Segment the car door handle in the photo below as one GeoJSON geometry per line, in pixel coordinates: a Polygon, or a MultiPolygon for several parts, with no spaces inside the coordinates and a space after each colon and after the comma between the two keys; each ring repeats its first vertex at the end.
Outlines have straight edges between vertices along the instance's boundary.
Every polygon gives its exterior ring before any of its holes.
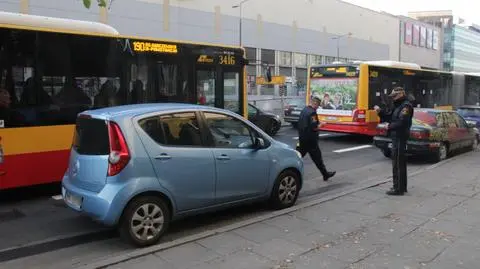
{"type": "Polygon", "coordinates": [[[225,154],[221,154],[220,156],[217,156],[217,160],[230,160],[230,157],[225,154]]]}
{"type": "Polygon", "coordinates": [[[161,154],[156,156],[155,159],[162,160],[167,160],[171,159],[171,156],[168,155],[164,153],[161,154]]]}

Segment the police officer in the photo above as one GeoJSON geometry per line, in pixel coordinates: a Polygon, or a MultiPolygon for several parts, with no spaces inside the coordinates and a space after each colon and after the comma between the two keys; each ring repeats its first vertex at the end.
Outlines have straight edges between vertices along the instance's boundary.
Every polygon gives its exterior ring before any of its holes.
{"type": "Polygon", "coordinates": [[[323,160],[321,151],[318,144],[318,129],[320,124],[318,120],[317,114],[317,110],[321,103],[321,99],[317,96],[313,96],[312,99],[311,104],[305,107],[302,111],[300,115],[298,124],[299,138],[299,144],[297,149],[303,157],[308,153],[315,164],[322,174],[324,181],[326,181],[337,173],[334,171],[329,172],[326,168],[323,160]]]}
{"type": "Polygon", "coordinates": [[[392,155],[393,177],[393,188],[386,193],[389,195],[403,195],[407,190],[407,172],[405,152],[406,148],[406,143],[409,137],[410,129],[412,124],[413,108],[405,93],[404,89],[400,87],[394,88],[389,96],[393,99],[394,107],[392,111],[388,111],[377,106],[374,107],[381,119],[387,123],[388,132],[392,140],[392,155]]]}

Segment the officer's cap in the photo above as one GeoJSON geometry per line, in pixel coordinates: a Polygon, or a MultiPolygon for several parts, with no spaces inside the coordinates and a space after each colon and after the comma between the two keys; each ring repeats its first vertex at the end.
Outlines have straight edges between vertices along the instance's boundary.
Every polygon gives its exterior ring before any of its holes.
{"type": "Polygon", "coordinates": [[[322,100],[320,96],[316,94],[312,95],[311,99],[312,101],[321,102],[322,100]]]}
{"type": "Polygon", "coordinates": [[[390,92],[389,96],[392,97],[396,96],[400,94],[405,94],[405,90],[401,87],[394,87],[396,88],[392,89],[391,94],[390,92]]]}

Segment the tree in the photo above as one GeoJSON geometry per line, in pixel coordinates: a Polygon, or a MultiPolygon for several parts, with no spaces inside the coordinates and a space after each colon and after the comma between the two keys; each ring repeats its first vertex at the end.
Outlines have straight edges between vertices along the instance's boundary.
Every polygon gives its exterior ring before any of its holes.
{"type": "MultiPolygon", "coordinates": [[[[96,0],[98,4],[99,7],[106,7],[107,5],[107,0],[96,0]]],[[[86,8],[90,8],[92,0],[83,0],[83,3],[86,8]]]]}

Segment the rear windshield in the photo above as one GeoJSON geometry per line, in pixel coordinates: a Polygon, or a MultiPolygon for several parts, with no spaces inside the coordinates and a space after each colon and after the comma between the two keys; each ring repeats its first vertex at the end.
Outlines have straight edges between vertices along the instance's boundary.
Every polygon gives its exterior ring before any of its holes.
{"type": "Polygon", "coordinates": [[[457,111],[461,116],[466,117],[480,117],[480,108],[459,108],[457,111]]]}
{"type": "Polygon", "coordinates": [[[303,99],[292,99],[287,101],[287,103],[288,105],[303,106],[305,105],[305,98],[301,98],[303,99]]]}
{"type": "Polygon", "coordinates": [[[95,119],[87,118],[78,118],[76,124],[73,146],[78,153],[84,155],[109,155],[109,142],[108,131],[106,123],[104,120],[95,119]]]}
{"type": "Polygon", "coordinates": [[[413,124],[418,125],[434,127],[438,126],[437,125],[437,120],[439,116],[440,118],[442,114],[429,111],[421,111],[415,110],[414,113],[413,120],[413,124]]]}

